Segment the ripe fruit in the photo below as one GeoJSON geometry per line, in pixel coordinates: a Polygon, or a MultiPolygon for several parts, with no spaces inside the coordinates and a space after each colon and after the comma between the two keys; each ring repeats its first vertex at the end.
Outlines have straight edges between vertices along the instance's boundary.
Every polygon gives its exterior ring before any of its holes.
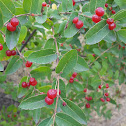
{"type": "Polygon", "coordinates": [[[16,117],[16,115],[13,116],[16,117]]]}
{"type": "Polygon", "coordinates": [[[75,81],[73,80],[69,80],[69,83],[73,83],[75,81]]]}
{"type": "Polygon", "coordinates": [[[47,3],[45,2],[43,2],[42,5],[44,7],[46,7],[47,3]]]}
{"type": "Polygon", "coordinates": [[[16,30],[16,27],[13,27],[10,22],[7,24],[7,28],[9,31],[13,31],[12,32],[16,30]]]}
{"type": "Polygon", "coordinates": [[[115,10],[112,10],[112,14],[115,14],[116,13],[115,10]]]}
{"type": "Polygon", "coordinates": [[[125,46],[121,47],[124,49],[125,49],[125,46]]]}
{"type": "Polygon", "coordinates": [[[98,88],[101,89],[102,87],[102,85],[99,85],[98,88]]]}
{"type": "Polygon", "coordinates": [[[62,48],[63,44],[62,42],[60,46],[61,46],[62,48]]]}
{"type": "Polygon", "coordinates": [[[74,79],[73,75],[71,78],[70,76],[70,80],[74,80],[74,79]]]}
{"type": "Polygon", "coordinates": [[[90,104],[88,103],[86,103],[86,108],[90,108],[90,104]]]}
{"type": "Polygon", "coordinates": [[[79,19],[77,18],[79,17],[75,17],[72,22],[75,24],[77,23],[79,19]]]}
{"type": "Polygon", "coordinates": [[[9,50],[7,50],[6,53],[7,56],[11,56],[11,51],[9,50]]]}
{"type": "Polygon", "coordinates": [[[31,84],[29,85],[36,86],[37,84],[37,80],[36,82],[35,78],[30,78],[29,83],[31,84]]]}
{"type": "Polygon", "coordinates": [[[66,102],[63,102],[62,105],[65,106],[66,106],[66,102]]]}
{"type": "Polygon", "coordinates": [[[105,5],[106,9],[108,6],[107,2],[105,5]]]}
{"type": "Polygon", "coordinates": [[[75,0],[72,0],[73,4],[74,7],[75,5],[75,0]]]}
{"type": "Polygon", "coordinates": [[[19,22],[17,18],[12,18],[10,21],[10,22],[13,27],[17,27],[15,26],[19,25],[19,22]]]}
{"type": "Polygon", "coordinates": [[[27,61],[25,65],[27,67],[31,67],[32,66],[32,62],[28,61],[27,61]]]}
{"type": "Polygon", "coordinates": [[[92,54],[93,57],[95,57],[95,54],[92,54]]]}
{"type": "Polygon", "coordinates": [[[93,99],[92,98],[90,95],[89,100],[89,101],[93,99]]]}
{"type": "Polygon", "coordinates": [[[24,41],[23,39],[22,44],[25,44],[25,40],[24,41]]]}
{"type": "Polygon", "coordinates": [[[107,88],[109,88],[109,84],[107,82],[106,87],[107,88]]]}
{"type": "Polygon", "coordinates": [[[27,87],[27,83],[26,82],[22,82],[22,87],[25,88],[27,87]]]}
{"type": "Polygon", "coordinates": [[[3,46],[0,42],[0,50],[4,49],[3,48],[3,46]]]}
{"type": "Polygon", "coordinates": [[[113,23],[109,25],[109,30],[112,30],[116,28],[116,25],[117,24],[113,23]]]}
{"type": "Polygon", "coordinates": [[[92,16],[92,21],[95,23],[99,23],[97,22],[101,21],[101,17],[95,14],[92,16]]]}
{"type": "Polygon", "coordinates": [[[16,51],[14,50],[12,50],[11,53],[12,56],[16,55],[16,51]]]}
{"type": "Polygon", "coordinates": [[[78,21],[75,26],[76,26],[77,29],[79,29],[83,27],[83,22],[82,21],[78,21]]]}
{"type": "Polygon", "coordinates": [[[54,100],[55,99],[50,99],[47,95],[45,98],[45,102],[49,105],[53,104],[54,100]]]}
{"type": "Polygon", "coordinates": [[[87,91],[86,87],[83,92],[87,92],[87,91]]]}
{"type": "Polygon", "coordinates": [[[102,7],[98,7],[95,11],[96,15],[101,16],[105,15],[104,14],[104,9],[102,7]]]}
{"type": "Polygon", "coordinates": [[[85,99],[87,100],[88,98],[86,95],[85,99]]]}
{"type": "Polygon", "coordinates": [[[105,96],[109,96],[109,93],[105,93],[105,96]]]}
{"type": "Polygon", "coordinates": [[[31,15],[32,16],[34,16],[33,12],[31,15]]]}
{"type": "Polygon", "coordinates": [[[30,87],[30,83],[28,81],[27,86],[28,87],[30,87]]]}
{"type": "Polygon", "coordinates": [[[73,78],[74,76],[74,79],[77,75],[77,73],[75,71],[72,75],[73,78]]]}
{"type": "Polygon", "coordinates": [[[110,18],[108,18],[106,22],[108,23],[106,24],[110,24],[114,23],[114,19],[110,18]]]}
{"type": "Polygon", "coordinates": [[[8,116],[9,119],[10,117],[10,115],[6,115],[8,116]]]}
{"type": "Polygon", "coordinates": [[[101,101],[104,102],[105,102],[105,99],[104,98],[100,98],[101,101]]]}
{"type": "Polygon", "coordinates": [[[106,102],[107,100],[109,103],[110,99],[111,98],[106,98],[106,102]]]}
{"type": "Polygon", "coordinates": [[[50,99],[52,99],[56,98],[57,94],[57,90],[53,89],[49,89],[51,90],[48,90],[47,95],[50,99]]]}

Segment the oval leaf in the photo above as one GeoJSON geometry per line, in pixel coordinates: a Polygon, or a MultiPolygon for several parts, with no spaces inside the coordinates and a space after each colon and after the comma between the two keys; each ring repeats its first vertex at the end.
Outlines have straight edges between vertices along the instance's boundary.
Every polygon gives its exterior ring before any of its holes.
{"type": "Polygon", "coordinates": [[[51,126],[53,123],[53,118],[47,118],[45,119],[41,122],[37,125],[39,126],[51,126]]]}
{"type": "Polygon", "coordinates": [[[117,32],[119,39],[125,43],[126,45],[126,29],[122,29],[117,32]]]}

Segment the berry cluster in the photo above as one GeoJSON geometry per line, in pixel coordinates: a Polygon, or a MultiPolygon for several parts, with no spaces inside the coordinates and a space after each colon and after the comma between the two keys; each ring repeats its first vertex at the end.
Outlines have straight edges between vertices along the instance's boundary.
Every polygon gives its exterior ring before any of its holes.
{"type": "MultiPolygon", "coordinates": [[[[57,94],[57,90],[53,89],[49,89],[51,90],[48,90],[47,95],[45,98],[45,102],[49,105],[53,104],[54,100],[55,97],[56,99],[57,94]]],[[[61,92],[59,89],[59,94],[60,96],[61,92]]]]}
{"type": "Polygon", "coordinates": [[[72,22],[74,23],[76,28],[79,29],[83,27],[83,22],[81,20],[79,21],[78,17],[75,17],[72,22]]]}
{"type": "Polygon", "coordinates": [[[27,61],[25,65],[27,67],[31,67],[32,66],[32,62],[28,61],[27,61]]]}
{"type": "Polygon", "coordinates": [[[16,51],[14,50],[10,51],[12,50],[7,50],[6,53],[7,56],[12,56],[16,55],[16,51]]]}
{"type": "Polygon", "coordinates": [[[86,95],[85,99],[88,101],[91,101],[92,99],[92,97],[91,96],[87,97],[86,95]]]}
{"type": "Polygon", "coordinates": [[[72,75],[72,77],[70,77],[69,83],[73,83],[74,82],[74,78],[78,75],[77,74],[75,71],[72,75]]]}
{"type": "Polygon", "coordinates": [[[12,32],[16,30],[16,26],[20,25],[19,24],[19,22],[17,18],[12,18],[8,24],[7,25],[7,29],[12,32]]]}
{"type": "Polygon", "coordinates": [[[124,50],[126,45],[125,43],[125,46],[123,46],[119,45],[119,49],[122,47],[124,50]]]}
{"type": "Polygon", "coordinates": [[[0,52],[3,48],[3,46],[0,42],[0,52]]]}
{"type": "Polygon", "coordinates": [[[30,85],[35,86],[37,85],[37,80],[36,82],[35,78],[30,78],[29,82],[28,83],[24,82],[22,82],[22,87],[24,88],[28,87],[29,89],[30,85]]]}
{"type": "Polygon", "coordinates": [[[95,13],[92,17],[92,21],[95,23],[99,23],[97,22],[101,21],[101,18],[104,14],[104,9],[101,7],[98,7],[95,11],[95,13]]]}
{"type": "Polygon", "coordinates": [[[114,19],[110,18],[108,18],[107,21],[106,21],[109,26],[108,25],[109,30],[112,30],[116,28],[116,24],[114,23],[114,19]]]}
{"type": "MultiPolygon", "coordinates": [[[[115,14],[116,13],[114,9],[113,11],[111,6],[109,9],[112,13],[113,14],[115,14]]],[[[108,6],[107,2],[105,5],[106,9],[108,6]]]]}

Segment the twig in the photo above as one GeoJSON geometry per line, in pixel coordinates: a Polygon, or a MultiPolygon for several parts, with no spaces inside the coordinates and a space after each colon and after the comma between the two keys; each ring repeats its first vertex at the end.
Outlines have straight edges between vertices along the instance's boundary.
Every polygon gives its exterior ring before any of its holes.
{"type": "Polygon", "coordinates": [[[29,36],[25,43],[26,44],[23,44],[20,50],[21,53],[22,51],[29,41],[36,31],[36,29],[34,30],[33,31],[29,36]]]}
{"type": "Polygon", "coordinates": [[[118,45],[119,44],[114,44],[116,45],[112,46],[103,52],[102,51],[101,55],[96,58],[94,62],[93,61],[89,66],[90,68],[96,60],[98,60],[101,56],[112,48],[118,45]]]}
{"type": "Polygon", "coordinates": [[[0,31],[5,37],[5,34],[0,30],[0,31]]]}

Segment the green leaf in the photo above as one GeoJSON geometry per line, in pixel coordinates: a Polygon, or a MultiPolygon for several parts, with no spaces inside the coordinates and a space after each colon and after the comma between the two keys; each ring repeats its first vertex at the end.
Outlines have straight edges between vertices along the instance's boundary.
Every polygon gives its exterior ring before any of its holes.
{"type": "Polygon", "coordinates": [[[20,31],[18,26],[14,32],[12,32],[8,30],[6,30],[6,43],[9,49],[12,50],[17,44],[19,39],[20,31]]]}
{"type": "Polygon", "coordinates": [[[62,113],[57,113],[56,115],[56,119],[55,119],[57,126],[61,126],[61,124],[64,126],[83,126],[73,118],[70,116],[66,114],[62,113]]]}
{"type": "Polygon", "coordinates": [[[72,10],[73,8],[73,4],[72,0],[62,0],[62,8],[63,12],[67,12],[72,10]]]}
{"type": "Polygon", "coordinates": [[[56,73],[60,73],[62,70],[62,73],[63,71],[62,76],[67,76],[72,70],[75,66],[77,62],[77,51],[76,50],[72,50],[68,52],[61,58],[61,60],[59,62],[58,66],[56,68],[56,73]]]}
{"type": "Polygon", "coordinates": [[[53,118],[47,118],[45,119],[41,122],[37,125],[39,126],[51,126],[53,123],[53,118]]]}
{"type": "Polygon", "coordinates": [[[4,69],[4,67],[2,63],[0,61],[0,71],[3,71],[4,69]]]}
{"type": "Polygon", "coordinates": [[[51,90],[52,86],[53,85],[45,85],[47,86],[43,86],[38,88],[40,92],[42,92],[47,93],[50,88],[51,90]]]}
{"type": "Polygon", "coordinates": [[[48,39],[44,47],[44,49],[55,49],[56,51],[56,47],[54,41],[54,40],[55,39],[52,38],[48,39]]]}
{"type": "Polygon", "coordinates": [[[108,25],[106,24],[106,20],[103,20],[101,21],[95,25],[89,30],[88,31],[85,36],[86,38],[86,43],[89,45],[95,44],[101,41],[110,31],[108,28],[108,25]]]}
{"type": "Polygon", "coordinates": [[[82,12],[89,12],[89,8],[90,4],[89,2],[87,3],[85,3],[82,8],[82,12]]]}
{"type": "Polygon", "coordinates": [[[126,7],[126,0],[114,0],[115,2],[121,9],[125,9],[126,7]]]}
{"type": "Polygon", "coordinates": [[[124,42],[126,45],[126,29],[122,29],[118,31],[117,30],[117,34],[120,40],[124,42]]]}
{"type": "Polygon", "coordinates": [[[74,81],[73,86],[75,90],[79,91],[83,91],[83,85],[76,81],[74,81]]]}
{"type": "Polygon", "coordinates": [[[11,74],[15,72],[21,67],[23,63],[22,58],[21,60],[19,56],[14,56],[9,63],[6,69],[5,74],[11,74]]]}
{"type": "Polygon", "coordinates": [[[82,110],[80,109],[82,108],[80,108],[75,104],[71,101],[67,99],[62,99],[68,104],[65,106],[64,107],[61,103],[61,106],[60,106],[63,112],[67,114],[77,121],[81,124],[84,124],[85,126],[86,122],[86,117],[82,110]]]}
{"type": "Polygon", "coordinates": [[[61,90],[61,94],[60,95],[62,98],[66,98],[66,87],[64,81],[60,79],[59,82],[59,89],[61,90]]]}
{"type": "Polygon", "coordinates": [[[35,21],[41,24],[43,24],[47,19],[47,15],[43,15],[41,16],[37,16],[35,19],[37,20],[35,21]]]}
{"type": "Polygon", "coordinates": [[[78,56],[78,60],[76,66],[74,68],[75,71],[80,72],[86,71],[90,69],[89,68],[86,62],[82,57],[78,56]]]}
{"type": "Polygon", "coordinates": [[[18,43],[20,43],[24,40],[27,35],[27,27],[25,26],[21,26],[20,34],[18,43]]]}
{"type": "Polygon", "coordinates": [[[30,12],[32,4],[32,0],[24,0],[23,3],[23,7],[25,11],[26,12],[30,12]]]}
{"type": "Polygon", "coordinates": [[[45,66],[40,66],[42,67],[39,67],[31,71],[30,74],[33,76],[31,77],[37,78],[41,78],[41,76],[46,76],[50,74],[51,74],[51,69],[49,67],[45,66]]]}
{"type": "Polygon", "coordinates": [[[39,1],[41,0],[30,0],[32,1],[31,12],[32,13],[36,14],[38,9],[39,1]]]}
{"type": "Polygon", "coordinates": [[[46,94],[42,94],[44,95],[40,95],[34,96],[24,100],[24,102],[23,100],[19,106],[19,108],[26,110],[32,110],[44,107],[48,106],[45,102],[45,97],[48,95],[46,94]]]}
{"type": "Polygon", "coordinates": [[[41,113],[41,109],[40,108],[38,109],[33,110],[33,119],[37,125],[38,121],[39,123],[41,113]]]}
{"type": "Polygon", "coordinates": [[[45,49],[38,51],[34,52],[29,55],[28,60],[29,61],[40,64],[45,64],[50,63],[56,60],[57,59],[57,55],[56,55],[54,50],[52,49],[46,49],[44,50],[45,49]]]}
{"type": "Polygon", "coordinates": [[[1,9],[0,10],[0,30],[3,26],[3,17],[1,9]]]}
{"type": "Polygon", "coordinates": [[[24,96],[27,92],[28,91],[27,88],[22,88],[22,82],[27,82],[28,78],[27,76],[24,76],[21,80],[19,84],[19,86],[17,94],[18,98],[20,98],[24,96]]]}
{"type": "Polygon", "coordinates": [[[110,17],[114,19],[114,21],[115,21],[119,20],[117,21],[121,20],[120,21],[124,19],[125,17],[126,19],[126,9],[123,9],[117,12],[117,13],[110,17]]]}

